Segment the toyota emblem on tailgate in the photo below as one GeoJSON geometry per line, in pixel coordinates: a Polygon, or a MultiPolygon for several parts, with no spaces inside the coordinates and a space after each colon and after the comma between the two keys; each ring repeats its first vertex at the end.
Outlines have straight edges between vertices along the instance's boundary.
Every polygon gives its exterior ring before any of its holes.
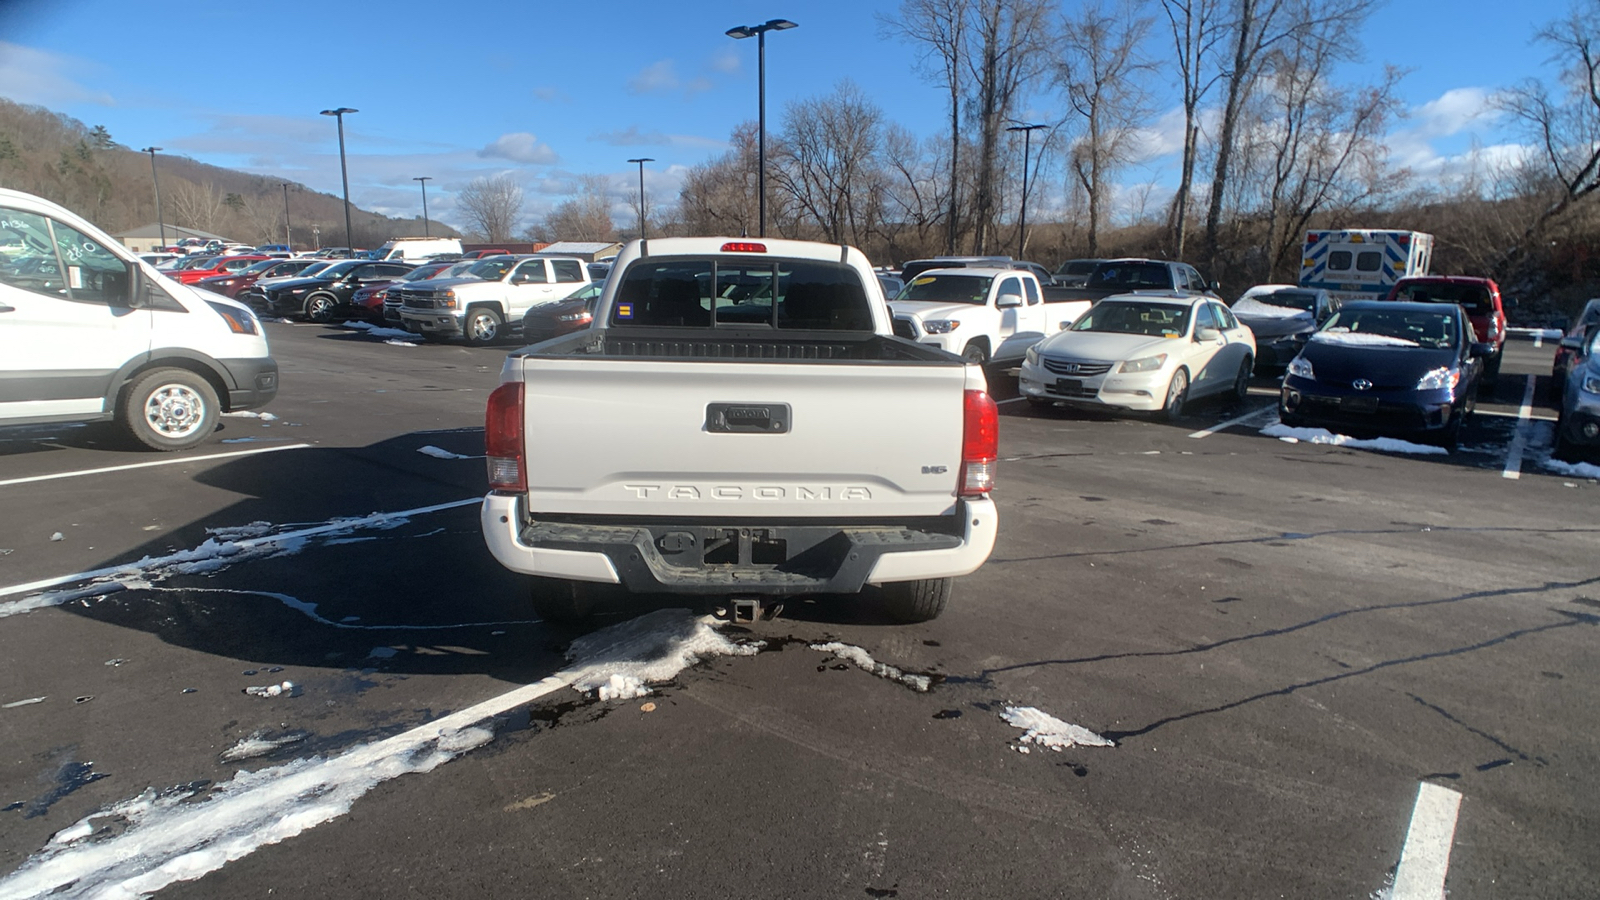
{"type": "Polygon", "coordinates": [[[1357,379],[1352,382],[1352,387],[1358,390],[1364,391],[1372,388],[1373,384],[1369,380],[1363,379],[1357,379]]]}

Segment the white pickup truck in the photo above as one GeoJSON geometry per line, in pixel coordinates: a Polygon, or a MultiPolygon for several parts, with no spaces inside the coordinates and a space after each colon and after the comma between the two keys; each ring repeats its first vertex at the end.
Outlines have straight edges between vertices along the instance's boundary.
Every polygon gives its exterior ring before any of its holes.
{"type": "Polygon", "coordinates": [[[486,448],[491,489],[481,510],[488,549],[507,568],[534,576],[534,609],[549,620],[583,619],[609,591],[710,596],[720,613],[737,621],[772,617],[786,596],[855,593],[872,584],[887,613],[903,622],[931,619],[945,609],[953,578],[973,572],[989,557],[998,521],[991,498],[999,422],[981,368],[942,351],[894,338],[874,272],[862,252],[838,245],[774,239],[674,238],[630,242],[620,255],[588,329],[510,353],[487,409],[486,448]]]}
{"type": "Polygon", "coordinates": [[[894,334],[955,353],[976,364],[1020,359],[1033,344],[1071,324],[1092,306],[1089,300],[1050,301],[1034,273],[1012,268],[966,268],[924,270],[911,279],[890,305],[894,318],[894,334]]]}
{"type": "Polygon", "coordinates": [[[432,340],[460,336],[472,344],[488,344],[504,336],[508,323],[520,323],[528,308],[560,300],[591,281],[585,263],[577,258],[505,255],[485,258],[468,270],[466,277],[447,279],[428,279],[402,284],[396,291],[400,302],[399,312],[406,329],[432,340]]]}

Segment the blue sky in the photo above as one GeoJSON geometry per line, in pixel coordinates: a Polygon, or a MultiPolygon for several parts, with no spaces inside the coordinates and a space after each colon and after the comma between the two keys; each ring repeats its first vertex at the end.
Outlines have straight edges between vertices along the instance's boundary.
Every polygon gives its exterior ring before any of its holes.
{"type": "MultiPolygon", "coordinates": [[[[722,152],[732,127],[756,116],[756,41],[726,38],[725,29],[782,16],[801,27],[768,36],[768,130],[777,130],[785,103],[830,92],[841,79],[851,78],[896,122],[925,137],[941,132],[941,95],[916,72],[916,48],[883,35],[877,16],[896,12],[896,0],[538,4],[485,0],[451,5],[419,0],[160,4],[104,0],[0,0],[0,94],[104,126],[130,148],[155,145],[202,161],[290,179],[337,195],[339,178],[335,122],[317,111],[341,105],[361,110],[346,119],[352,198],[359,206],[398,215],[420,214],[417,176],[429,176],[429,210],[435,217],[456,225],[451,194],[476,176],[510,172],[526,186],[530,218],[572,194],[581,175],[603,175],[621,192],[636,190],[637,170],[626,158],[653,157],[645,172],[652,204],[672,201],[686,169],[722,152]]],[[[1400,90],[1411,115],[1389,135],[1395,160],[1428,177],[1446,177],[1475,146],[1493,154],[1513,152],[1517,138],[1509,123],[1484,108],[1489,93],[1525,77],[1548,74],[1545,50],[1530,43],[1534,28],[1565,13],[1565,0],[1425,2],[1383,4],[1364,29],[1364,58],[1343,71],[1344,79],[1371,78],[1384,63],[1408,69],[1400,90]]],[[[1172,143],[1157,138],[1151,159],[1124,179],[1162,181],[1170,168],[1172,143]]],[[[1042,94],[1028,105],[1025,117],[1038,122],[1059,118],[1058,107],[1042,94]]],[[[614,210],[619,222],[631,216],[620,198],[614,210]]],[[[1157,124],[1174,137],[1171,114],[1157,124]]]]}

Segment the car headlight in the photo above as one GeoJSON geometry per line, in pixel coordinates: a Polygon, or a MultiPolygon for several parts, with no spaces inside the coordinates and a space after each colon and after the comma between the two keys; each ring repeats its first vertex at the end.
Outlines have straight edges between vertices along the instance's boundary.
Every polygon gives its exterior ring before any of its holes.
{"type": "Polygon", "coordinates": [[[1454,389],[1461,379],[1461,370],[1447,367],[1440,367],[1426,373],[1419,380],[1416,387],[1420,390],[1454,389]]]}
{"type": "Polygon", "coordinates": [[[960,326],[960,320],[928,320],[923,323],[924,331],[929,334],[946,334],[951,332],[960,326]]]}
{"type": "Polygon", "coordinates": [[[1592,394],[1600,394],[1600,375],[1592,374],[1586,375],[1581,384],[1582,391],[1592,394]]]}
{"type": "Polygon", "coordinates": [[[1028,348],[1025,353],[1025,363],[1031,366],[1038,366],[1039,362],[1039,354],[1036,345],[1028,348]]]}
{"type": "Polygon", "coordinates": [[[1290,375],[1311,380],[1315,378],[1312,366],[1310,362],[1302,357],[1297,357],[1288,364],[1287,370],[1290,375]]]}
{"type": "Polygon", "coordinates": [[[1146,357],[1124,361],[1119,365],[1118,372],[1127,374],[1154,371],[1160,369],[1169,357],[1164,353],[1146,357]]]}
{"type": "Polygon", "coordinates": [[[585,311],[580,312],[559,315],[554,318],[558,321],[565,322],[588,321],[591,317],[591,313],[585,311]]]}
{"type": "Polygon", "coordinates": [[[288,290],[288,293],[296,295],[305,293],[309,288],[304,287],[296,287],[288,290]]]}

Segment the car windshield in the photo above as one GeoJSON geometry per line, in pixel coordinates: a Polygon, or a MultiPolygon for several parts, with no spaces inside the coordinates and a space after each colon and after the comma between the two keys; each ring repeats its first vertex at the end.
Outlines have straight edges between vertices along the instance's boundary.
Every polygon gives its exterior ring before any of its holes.
{"type": "Polygon", "coordinates": [[[1276,291],[1248,294],[1244,299],[1264,304],[1302,311],[1314,311],[1316,307],[1316,294],[1311,291],[1285,289],[1276,291]]]}
{"type": "Polygon", "coordinates": [[[909,282],[895,299],[899,301],[958,303],[981,305],[985,303],[994,276],[970,275],[922,275],[909,282]]]}
{"type": "Polygon", "coordinates": [[[364,260],[349,260],[330,264],[329,266],[314,274],[318,277],[328,277],[341,276],[351,271],[365,262],[364,260]]]}
{"type": "Polygon", "coordinates": [[[1107,300],[1095,305],[1072,326],[1071,331],[1147,335],[1173,338],[1181,337],[1186,333],[1190,309],[1188,305],[1107,300]]]}
{"type": "Polygon", "coordinates": [[[398,277],[397,281],[408,282],[427,279],[446,268],[441,266],[421,266],[398,277]]]}
{"type": "Polygon", "coordinates": [[[238,274],[258,274],[264,272],[280,263],[280,260],[263,260],[254,263],[241,270],[238,274]]]}
{"type": "Polygon", "coordinates": [[[598,296],[601,292],[603,286],[603,282],[591,282],[591,283],[579,286],[577,289],[571,292],[562,299],[566,300],[587,300],[598,296]]]}
{"type": "Polygon", "coordinates": [[[498,280],[502,278],[510,271],[517,261],[511,258],[493,258],[473,264],[468,272],[471,276],[486,280],[498,280]]]}
{"type": "Polygon", "coordinates": [[[1493,310],[1489,293],[1484,286],[1475,284],[1456,284],[1443,282],[1400,284],[1393,299],[1399,301],[1449,303],[1459,304],[1470,314],[1487,314],[1493,310]]]}
{"type": "Polygon", "coordinates": [[[1098,262],[1094,260],[1069,260],[1058,269],[1057,274],[1077,276],[1091,274],[1098,262]]]}
{"type": "Polygon", "coordinates": [[[1347,310],[1334,314],[1315,337],[1324,342],[1352,344],[1356,343],[1389,346],[1413,346],[1431,349],[1449,349],[1458,346],[1459,333],[1455,316],[1447,312],[1419,312],[1367,309],[1347,310]]]}
{"type": "Polygon", "coordinates": [[[1172,289],[1172,278],[1166,265],[1154,262],[1113,262],[1100,264],[1089,278],[1088,287],[1093,288],[1100,287],[1126,290],[1155,289],[1172,289]]]}

